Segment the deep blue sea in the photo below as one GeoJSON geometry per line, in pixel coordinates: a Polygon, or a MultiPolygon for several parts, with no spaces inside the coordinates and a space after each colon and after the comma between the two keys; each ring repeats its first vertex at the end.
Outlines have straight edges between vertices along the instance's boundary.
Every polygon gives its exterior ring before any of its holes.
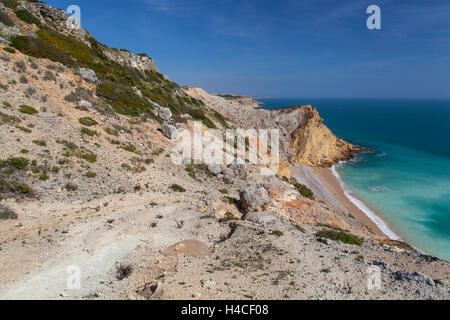
{"type": "Polygon", "coordinates": [[[373,148],[376,152],[369,154],[362,154],[354,161],[350,161],[336,168],[341,178],[354,195],[362,200],[378,213],[397,235],[428,254],[450,261],[450,100],[410,100],[310,99],[295,98],[297,99],[257,99],[264,103],[266,108],[276,108],[296,105],[311,104],[317,108],[326,125],[337,135],[347,141],[361,146],[373,148]]]}

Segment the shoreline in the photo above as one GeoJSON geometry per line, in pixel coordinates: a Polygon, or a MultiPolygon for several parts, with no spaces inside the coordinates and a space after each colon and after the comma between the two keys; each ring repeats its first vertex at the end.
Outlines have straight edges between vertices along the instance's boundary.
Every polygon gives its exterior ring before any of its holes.
{"type": "Polygon", "coordinates": [[[359,199],[350,191],[342,180],[333,166],[332,168],[312,168],[314,173],[319,180],[323,182],[326,186],[336,197],[350,212],[353,215],[368,227],[371,231],[377,235],[384,236],[392,240],[401,240],[401,239],[374,210],[370,209],[363,201],[359,199]]]}

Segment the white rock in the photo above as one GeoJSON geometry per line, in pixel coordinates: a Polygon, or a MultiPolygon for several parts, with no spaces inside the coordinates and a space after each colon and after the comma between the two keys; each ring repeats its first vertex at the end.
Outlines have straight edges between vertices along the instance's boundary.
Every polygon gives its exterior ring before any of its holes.
{"type": "Polygon", "coordinates": [[[165,124],[161,126],[161,130],[166,137],[172,140],[177,140],[179,135],[178,131],[175,126],[165,124]]]}
{"type": "Polygon", "coordinates": [[[167,121],[171,119],[172,115],[172,113],[169,108],[160,108],[158,111],[158,115],[162,120],[167,121]]]}
{"type": "Polygon", "coordinates": [[[209,280],[202,280],[201,283],[202,287],[207,288],[211,288],[215,286],[216,284],[216,282],[209,280]]]}
{"type": "Polygon", "coordinates": [[[216,164],[209,164],[208,167],[208,169],[211,173],[212,174],[216,176],[220,174],[222,172],[222,168],[216,164]]]}
{"type": "Polygon", "coordinates": [[[92,104],[87,101],[83,100],[82,100],[77,104],[81,107],[84,107],[89,109],[90,108],[92,107],[92,104]]]}
{"type": "Polygon", "coordinates": [[[247,212],[252,209],[256,209],[260,208],[266,204],[270,201],[270,197],[267,190],[263,187],[258,187],[250,186],[245,189],[240,195],[240,205],[243,210],[247,212]]]}
{"type": "Polygon", "coordinates": [[[246,220],[266,226],[275,225],[280,221],[278,217],[268,212],[250,212],[245,216],[245,220],[246,220]]]}
{"type": "Polygon", "coordinates": [[[95,71],[89,69],[81,68],[80,67],[79,72],[81,77],[85,80],[89,82],[94,83],[98,81],[98,79],[96,75],[95,71]]]}

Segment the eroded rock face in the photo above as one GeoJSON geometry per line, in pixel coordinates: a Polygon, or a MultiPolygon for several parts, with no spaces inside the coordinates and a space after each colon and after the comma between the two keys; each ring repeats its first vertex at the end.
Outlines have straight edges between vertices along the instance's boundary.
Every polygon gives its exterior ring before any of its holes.
{"type": "Polygon", "coordinates": [[[128,51],[123,50],[105,49],[103,52],[107,58],[120,64],[123,65],[135,68],[142,72],[148,71],[159,72],[157,67],[153,60],[144,54],[137,55],[133,54],[128,51]]]}
{"type": "Polygon", "coordinates": [[[277,176],[290,178],[291,172],[288,164],[304,164],[316,167],[328,167],[343,160],[351,159],[356,153],[369,150],[361,149],[350,144],[335,136],[324,124],[317,110],[312,105],[298,106],[275,110],[255,109],[256,103],[246,106],[241,103],[210,94],[200,88],[184,87],[183,90],[189,95],[202,101],[209,107],[221,113],[238,124],[241,129],[279,129],[280,137],[280,166],[277,176]]]}
{"type": "Polygon", "coordinates": [[[270,197],[268,191],[263,187],[248,186],[240,195],[239,203],[241,208],[246,212],[254,210],[260,210],[270,201],[270,197]]]}
{"type": "Polygon", "coordinates": [[[21,5],[28,10],[39,19],[59,31],[69,35],[86,44],[90,45],[88,41],[86,40],[86,36],[89,35],[87,31],[81,27],[75,28],[69,28],[67,23],[68,15],[64,10],[60,9],[56,9],[42,2],[31,2],[23,1],[21,5]]]}
{"type": "Polygon", "coordinates": [[[316,109],[310,105],[271,111],[274,120],[281,132],[284,147],[285,155],[290,162],[295,164],[300,163],[317,167],[328,167],[340,161],[352,159],[357,152],[368,151],[354,146],[335,136],[328,127],[323,124],[323,120],[316,109]]]}

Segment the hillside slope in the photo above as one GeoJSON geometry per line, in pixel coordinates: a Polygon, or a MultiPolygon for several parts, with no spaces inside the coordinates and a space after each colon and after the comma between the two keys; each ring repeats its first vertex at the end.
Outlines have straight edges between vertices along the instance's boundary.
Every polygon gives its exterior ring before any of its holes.
{"type": "Polygon", "coordinates": [[[448,299],[449,263],[422,254],[404,243],[377,236],[343,208],[317,200],[306,187],[289,178],[289,166],[284,165],[278,176],[264,176],[257,165],[232,163],[218,167],[205,164],[174,164],[170,155],[177,142],[175,135],[188,134],[192,120],[201,120],[205,129],[282,127],[282,151],[286,161],[309,163],[320,166],[351,156],[354,149],[337,138],[322,125],[317,113],[311,106],[271,112],[254,109],[247,99],[244,104],[208,94],[200,89],[197,95],[162,76],[153,61],[145,55],[135,55],[124,50],[111,49],[92,38],[86,30],[72,31],[65,28],[65,13],[38,2],[1,0],[0,28],[0,117],[0,299],[290,299],[399,299],[448,299]],[[384,286],[379,290],[367,290],[367,268],[379,266],[384,286]],[[80,268],[81,288],[67,287],[68,267],[80,268]],[[330,146],[326,148],[320,146],[324,138],[330,146]],[[161,128],[173,127],[169,134],[161,128]]]}

